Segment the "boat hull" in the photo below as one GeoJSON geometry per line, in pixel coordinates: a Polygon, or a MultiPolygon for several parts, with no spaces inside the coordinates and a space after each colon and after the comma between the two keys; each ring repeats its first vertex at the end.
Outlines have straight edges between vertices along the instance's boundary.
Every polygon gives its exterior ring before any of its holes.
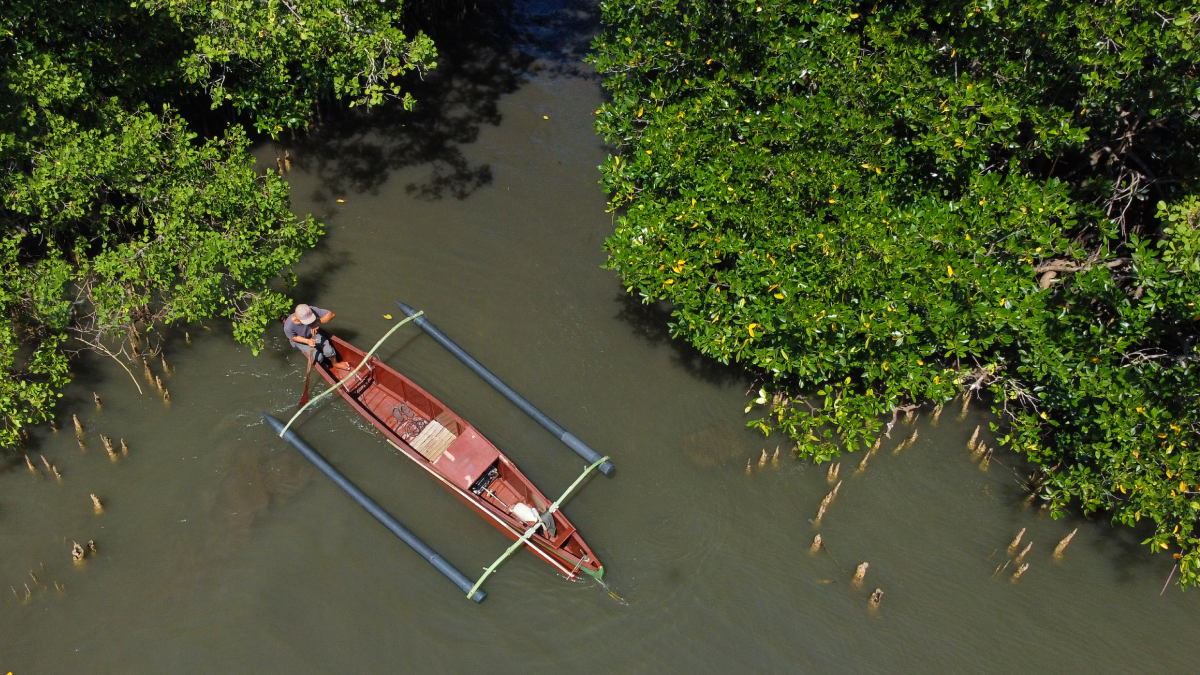
{"type": "MultiPolygon", "coordinates": [[[[543,515],[552,502],[497,448],[472,426],[419,386],[373,356],[367,365],[337,391],[343,399],[385,436],[389,444],[435,479],[456,497],[514,542],[541,516],[552,528],[545,527],[528,540],[529,550],[571,580],[582,573],[601,578],[605,569],[560,509],[550,516],[543,515]]],[[[333,336],[333,345],[352,370],[361,363],[365,353],[342,339],[333,336]]],[[[314,367],[331,386],[348,372],[318,365],[314,367]]]]}

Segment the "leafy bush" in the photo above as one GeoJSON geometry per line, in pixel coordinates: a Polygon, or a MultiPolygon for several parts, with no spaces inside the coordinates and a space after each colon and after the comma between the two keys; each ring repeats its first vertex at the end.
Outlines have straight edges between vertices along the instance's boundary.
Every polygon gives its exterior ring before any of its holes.
{"type": "Polygon", "coordinates": [[[68,381],[68,356],[87,348],[127,363],[157,324],[224,316],[233,320],[235,338],[259,350],[264,328],[287,311],[291,301],[267,286],[315,244],[322,227],[310,217],[298,220],[290,213],[287,186],[278,174],[256,174],[245,131],[235,123],[213,138],[201,138],[178,111],[212,107],[211,120],[245,114],[259,130],[272,134],[306,126],[320,98],[349,99],[352,105],[376,105],[390,98],[412,107],[396,81],[405,73],[435,66],[432,42],[422,33],[410,40],[399,30],[400,2],[245,0],[163,0],[63,2],[0,0],[0,265],[0,448],[18,444],[24,427],[50,418],[58,389],[68,381]]]}
{"type": "Polygon", "coordinates": [[[768,415],[752,423],[766,433],[779,430],[796,440],[798,454],[823,462],[875,439],[891,413],[920,404],[948,405],[957,397],[986,399],[1002,421],[1001,440],[1042,468],[1029,485],[1058,515],[1072,502],[1086,513],[1105,511],[1121,522],[1155,521],[1154,549],[1176,547],[1185,583],[1200,580],[1197,394],[1198,251],[1196,182],[1200,81],[1196,77],[1199,12],[1190,4],[1166,1],[900,2],[758,2],[703,0],[608,0],[593,60],[613,100],[597,111],[597,129],[620,151],[600,168],[618,226],[607,242],[610,266],[646,301],[665,299],[674,304],[672,331],[715,359],[749,366],[767,382],[768,415]]]}

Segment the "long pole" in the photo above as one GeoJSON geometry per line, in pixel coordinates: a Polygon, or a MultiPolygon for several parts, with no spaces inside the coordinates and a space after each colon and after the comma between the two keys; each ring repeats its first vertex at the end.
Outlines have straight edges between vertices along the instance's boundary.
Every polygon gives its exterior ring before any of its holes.
{"type": "Polygon", "coordinates": [[[614,469],[613,464],[585,443],[566,430],[520,395],[449,338],[415,309],[397,300],[397,306],[431,337],[454,355],[468,367],[575,452],[586,460],[589,464],[604,460],[599,466],[599,470],[606,475],[610,475],[614,469]]]}
{"type": "Polygon", "coordinates": [[[438,554],[347,479],[314,450],[303,441],[294,431],[287,429],[281,421],[264,412],[264,419],[272,429],[304,456],[360,505],[457,586],[474,602],[481,603],[486,597],[486,593],[478,589],[466,576],[438,554]]]}

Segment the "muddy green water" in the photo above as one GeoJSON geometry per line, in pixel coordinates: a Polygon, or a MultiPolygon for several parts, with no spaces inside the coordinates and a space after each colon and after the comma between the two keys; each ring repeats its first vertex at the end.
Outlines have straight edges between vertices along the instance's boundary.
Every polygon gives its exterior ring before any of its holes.
{"type": "MultiPolygon", "coordinates": [[[[680,673],[884,672],[893,673],[1109,673],[1194,668],[1200,653],[1200,593],[1162,589],[1172,562],[1141,547],[1139,532],[1076,518],[1054,521],[1024,506],[1013,456],[1001,454],[982,472],[963,446],[982,416],[948,411],[935,427],[924,413],[916,445],[892,454],[909,427],[900,427],[859,474],[857,454],[843,463],[841,491],[818,528],[811,521],[829,486],[825,472],[787,456],[758,469],[759,452],[778,443],[745,430],[746,378],[700,359],[666,337],[663,312],[631,302],[603,263],[602,241],[612,226],[594,170],[607,152],[590,127],[602,90],[577,57],[596,25],[593,7],[528,4],[479,30],[440,33],[443,68],[421,88],[422,112],[330,120],[320,136],[290,147],[295,210],[323,218],[329,234],[302,263],[297,295],[336,312],[335,332],[366,347],[387,329],[396,298],[414,305],[552,417],[616,462],[616,474],[591,481],[564,509],[606,565],[606,588],[589,579],[568,583],[526,551],[515,556],[488,583],[489,600],[476,607],[263,426],[259,411],[290,416],[300,392],[304,363],[274,332],[267,352],[254,358],[217,323],[172,331],[166,350],[170,406],[153,393],[140,394],[112,361],[83,360],[61,410],[61,432],[38,432],[28,448],[58,466],[63,480],[29,472],[20,458],[0,473],[0,673],[680,673]],[[1022,527],[1033,544],[1026,575],[1013,584],[1004,547],[1022,527]],[[94,539],[100,553],[78,567],[70,562],[70,542],[94,539]],[[99,434],[126,439],[130,454],[113,464],[101,445],[99,434]],[[1080,530],[1061,561],[1052,559],[1053,544],[1077,526],[1080,530]],[[86,451],[79,450],[69,424],[72,412],[85,424],[86,451]],[[849,574],[860,561],[871,563],[863,588],[854,587],[849,574]],[[868,594],[883,588],[882,607],[869,610],[868,594]],[[95,516],[88,493],[98,494],[107,510],[95,516]],[[818,531],[829,552],[807,552],[818,531]]],[[[472,578],[507,547],[506,539],[393,451],[340,401],[304,419],[299,432],[344,473],[472,578]]],[[[405,328],[380,354],[466,417],[509,454],[546,493],[556,494],[576,476],[583,463],[415,328],[405,328]]]]}

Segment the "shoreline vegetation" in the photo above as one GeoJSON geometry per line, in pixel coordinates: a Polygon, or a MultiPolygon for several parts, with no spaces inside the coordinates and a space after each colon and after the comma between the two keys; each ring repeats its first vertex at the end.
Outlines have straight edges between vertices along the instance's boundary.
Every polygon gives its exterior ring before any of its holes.
{"type": "Polygon", "coordinates": [[[117,360],[136,381],[129,365],[157,354],[155,327],[222,317],[232,320],[234,338],[258,352],[265,328],[290,310],[291,300],[270,286],[273,279],[291,280],[290,268],[323,232],[319,221],[293,216],[283,170],[257,173],[250,139],[305,131],[325,100],[370,107],[393,99],[410,111],[416,101],[400,88],[405,76],[436,68],[434,44],[423,32],[404,35],[401,2],[249,0],[103,0],[57,3],[40,0],[0,0],[0,306],[0,449],[17,449],[30,426],[53,419],[54,404],[69,379],[70,356],[90,350],[117,360]]]}
{"type": "Polygon", "coordinates": [[[1176,557],[1183,586],[1200,582],[1199,376],[1200,206],[1196,144],[1200,141],[1200,12],[1183,2],[1044,0],[1028,3],[655,0],[603,0],[602,29],[590,57],[612,99],[596,112],[596,130],[617,150],[599,170],[618,226],[606,243],[610,266],[643,302],[670,301],[672,333],[721,363],[739,363],[761,380],[753,427],[794,440],[797,456],[821,463],[870,446],[904,413],[980,401],[995,412],[997,440],[1039,467],[1026,486],[1057,517],[1069,506],[1128,525],[1149,519],[1156,529],[1145,545],[1176,557]]]}

